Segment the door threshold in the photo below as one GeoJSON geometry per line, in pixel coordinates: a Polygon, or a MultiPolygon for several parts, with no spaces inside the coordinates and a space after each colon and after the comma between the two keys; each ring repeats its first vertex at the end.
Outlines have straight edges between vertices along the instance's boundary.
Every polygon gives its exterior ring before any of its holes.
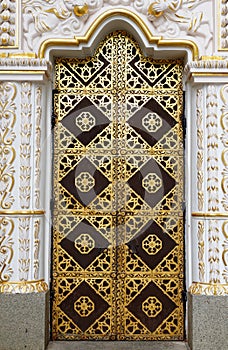
{"type": "Polygon", "coordinates": [[[100,349],[105,350],[190,350],[186,342],[178,341],[54,341],[49,343],[47,350],[96,350],[100,349]]]}

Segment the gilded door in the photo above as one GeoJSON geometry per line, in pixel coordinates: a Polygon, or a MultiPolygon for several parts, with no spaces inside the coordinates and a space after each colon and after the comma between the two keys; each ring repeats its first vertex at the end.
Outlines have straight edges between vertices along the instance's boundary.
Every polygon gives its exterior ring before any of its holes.
{"type": "Polygon", "coordinates": [[[107,37],[100,45],[92,58],[81,59],[71,58],[57,58],[55,64],[56,77],[55,81],[54,110],[56,118],[54,130],[54,198],[53,221],[53,279],[52,330],[54,339],[104,339],[131,340],[182,339],[183,335],[183,222],[182,203],[183,181],[183,147],[181,118],[182,114],[182,62],[177,60],[156,60],[144,56],[134,38],[123,32],[115,32],[107,37]]]}

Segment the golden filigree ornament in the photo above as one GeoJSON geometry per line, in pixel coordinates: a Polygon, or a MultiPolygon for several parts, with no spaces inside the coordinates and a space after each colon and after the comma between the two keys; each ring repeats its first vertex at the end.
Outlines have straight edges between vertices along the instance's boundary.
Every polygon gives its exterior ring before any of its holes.
{"type": "Polygon", "coordinates": [[[96,124],[96,120],[93,115],[89,112],[82,112],[76,117],[75,122],[79,129],[84,132],[85,131],[90,131],[95,125],[96,124]]]}
{"type": "Polygon", "coordinates": [[[148,8],[148,14],[156,17],[159,17],[163,15],[163,11],[158,12],[154,9],[154,5],[158,3],[157,2],[153,2],[148,8]]]}
{"type": "Polygon", "coordinates": [[[142,242],[142,248],[150,255],[154,255],[158,253],[162,248],[162,242],[157,235],[153,234],[149,234],[142,242]]]}
{"type": "Polygon", "coordinates": [[[95,242],[93,238],[88,234],[81,234],[80,236],[76,238],[74,244],[76,249],[82,254],[89,254],[91,251],[95,246],[95,242]]]}
{"type": "Polygon", "coordinates": [[[95,183],[95,181],[93,177],[87,172],[81,172],[75,179],[75,186],[82,192],[88,192],[94,187],[95,183]]]}
{"type": "Polygon", "coordinates": [[[142,309],[145,314],[149,317],[153,318],[157,316],[162,310],[162,303],[154,296],[152,297],[148,297],[142,304],[142,309]]]}
{"type": "Polygon", "coordinates": [[[155,193],[160,189],[162,185],[162,181],[159,176],[155,173],[150,173],[146,175],[146,176],[142,181],[142,185],[145,189],[147,192],[151,193],[155,193]]]}
{"type": "Polygon", "coordinates": [[[82,317],[87,317],[94,311],[95,307],[93,301],[87,296],[82,296],[77,300],[75,301],[74,306],[74,310],[82,317]]]}
{"type": "Polygon", "coordinates": [[[75,16],[80,17],[81,17],[87,14],[89,10],[88,4],[84,3],[83,5],[75,5],[73,11],[75,15],[75,16]]]}
{"type": "Polygon", "coordinates": [[[162,126],[162,120],[158,114],[154,112],[150,112],[142,118],[142,124],[147,131],[153,133],[158,131],[162,126]]]}

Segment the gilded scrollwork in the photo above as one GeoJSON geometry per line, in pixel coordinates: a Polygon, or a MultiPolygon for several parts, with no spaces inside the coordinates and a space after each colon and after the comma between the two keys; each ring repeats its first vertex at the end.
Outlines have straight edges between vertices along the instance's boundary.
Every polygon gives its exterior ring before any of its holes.
{"type": "Polygon", "coordinates": [[[12,260],[13,256],[13,241],[12,236],[14,229],[14,224],[13,220],[7,217],[3,217],[1,218],[0,219],[0,283],[9,281],[13,273],[13,270],[10,264],[12,260]]]}
{"type": "Polygon", "coordinates": [[[203,93],[202,89],[197,89],[196,101],[197,111],[196,110],[197,116],[197,122],[196,120],[197,128],[197,145],[198,149],[197,154],[197,179],[198,201],[198,210],[201,211],[203,210],[204,202],[204,196],[203,185],[204,181],[203,166],[203,159],[204,143],[203,122],[203,108],[202,93],[203,93]]]}
{"type": "Polygon", "coordinates": [[[16,107],[15,100],[17,92],[16,84],[11,83],[0,83],[0,120],[1,124],[0,129],[0,153],[1,157],[0,172],[0,208],[5,209],[10,209],[15,199],[12,194],[13,189],[15,180],[14,177],[15,169],[13,165],[16,154],[14,146],[13,148],[13,143],[16,137],[14,129],[15,124],[16,120],[16,107]]]}
{"type": "Polygon", "coordinates": [[[218,179],[218,137],[219,139],[218,132],[218,120],[217,116],[218,102],[217,91],[215,85],[209,85],[207,89],[206,103],[207,111],[206,127],[207,129],[207,181],[208,203],[208,210],[214,212],[219,210],[219,196],[218,192],[219,188],[218,179]]]}
{"type": "Polygon", "coordinates": [[[31,166],[30,162],[31,156],[31,139],[32,125],[31,120],[32,112],[31,89],[32,84],[29,82],[25,82],[21,84],[21,129],[20,133],[21,137],[20,152],[20,159],[21,163],[20,168],[20,204],[22,209],[28,209],[30,204],[31,190],[30,179],[31,181],[31,166]]]}
{"type": "Polygon", "coordinates": [[[220,283],[220,271],[219,267],[220,259],[220,253],[219,244],[220,240],[219,233],[219,229],[218,220],[209,220],[208,234],[209,244],[208,256],[209,270],[209,283],[220,283]]]}
{"type": "Polygon", "coordinates": [[[199,295],[218,296],[224,296],[228,295],[228,284],[210,283],[194,282],[191,286],[189,290],[190,293],[194,295],[199,295]]]}
{"type": "Polygon", "coordinates": [[[223,192],[222,204],[224,209],[224,210],[228,211],[228,86],[227,84],[222,87],[220,92],[223,104],[221,111],[222,111],[221,122],[221,124],[223,132],[221,136],[221,140],[225,149],[222,152],[222,160],[224,168],[223,167],[221,187],[223,192]]]}
{"type": "Polygon", "coordinates": [[[198,259],[199,275],[199,279],[201,282],[205,280],[205,225],[204,221],[199,221],[198,224],[198,235],[197,233],[198,239],[198,259]]]}
{"type": "Polygon", "coordinates": [[[148,19],[152,22],[155,27],[160,33],[164,33],[170,37],[177,37],[182,32],[184,32],[191,36],[197,35],[205,39],[205,48],[207,48],[212,37],[209,20],[207,19],[203,10],[195,10],[198,6],[206,2],[210,2],[207,0],[193,0],[189,1],[177,0],[157,0],[156,2],[152,2],[149,0],[138,0],[134,2],[136,7],[139,11],[141,7],[145,13],[145,3],[149,4],[148,5],[147,10],[148,19]]]}
{"type": "Polygon", "coordinates": [[[228,282],[228,221],[226,221],[223,223],[222,230],[225,240],[223,244],[223,247],[222,258],[224,266],[224,270],[222,274],[224,279],[227,284],[228,282]]]}
{"type": "Polygon", "coordinates": [[[29,258],[30,252],[30,239],[29,235],[30,223],[30,218],[25,217],[27,218],[19,218],[19,257],[18,261],[19,271],[19,280],[22,281],[27,281],[30,268],[30,256],[29,258]]]}
{"type": "Polygon", "coordinates": [[[0,284],[0,293],[9,293],[13,294],[18,293],[18,294],[35,293],[42,293],[47,291],[48,290],[48,286],[46,282],[42,279],[41,280],[31,281],[11,282],[4,282],[0,284]]]}
{"type": "Polygon", "coordinates": [[[41,158],[41,125],[40,127],[41,122],[42,108],[41,103],[42,93],[42,89],[40,86],[36,88],[36,113],[35,118],[36,116],[35,125],[35,179],[34,184],[35,182],[34,204],[37,210],[40,206],[40,178],[41,172],[40,168],[41,158]]]}
{"type": "Polygon", "coordinates": [[[186,0],[165,0],[167,1],[158,0],[154,2],[150,0],[62,0],[57,2],[53,0],[22,0],[23,25],[24,39],[24,49],[28,49],[34,51],[34,47],[37,47],[41,41],[50,38],[73,37],[81,33],[86,25],[93,22],[93,15],[100,11],[100,12],[112,9],[119,5],[122,7],[126,7],[133,12],[137,12],[143,16],[146,22],[150,21],[152,29],[155,35],[162,35],[168,38],[177,38],[178,36],[187,37],[197,37],[203,44],[205,51],[209,46],[212,36],[212,31],[210,27],[210,21],[207,17],[203,7],[204,3],[208,3],[211,8],[211,0],[191,0],[190,2],[186,0]]]}
{"type": "Polygon", "coordinates": [[[17,24],[18,26],[17,17],[17,0],[2,0],[0,4],[0,48],[15,47],[17,44],[17,30],[18,32],[17,24]]]}
{"type": "Polygon", "coordinates": [[[61,36],[71,36],[72,32],[80,31],[82,25],[88,17],[88,13],[93,11],[94,8],[99,9],[101,1],[99,0],[92,1],[90,0],[86,1],[82,0],[61,0],[57,2],[52,0],[38,1],[34,4],[34,0],[23,0],[22,3],[23,7],[24,27],[25,39],[29,48],[31,51],[35,42],[46,35],[46,33],[50,32],[54,33],[58,32],[61,36]]]}
{"type": "Polygon", "coordinates": [[[33,276],[35,280],[38,279],[39,273],[39,265],[40,267],[39,261],[40,243],[40,219],[36,219],[34,223],[34,245],[33,249],[34,253],[33,270],[33,272],[34,276],[33,276]]]}

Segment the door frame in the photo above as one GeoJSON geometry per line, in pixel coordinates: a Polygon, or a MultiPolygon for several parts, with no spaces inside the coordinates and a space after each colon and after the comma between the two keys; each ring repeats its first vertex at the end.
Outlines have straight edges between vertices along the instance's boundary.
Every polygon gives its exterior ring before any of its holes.
{"type": "MultiPolygon", "coordinates": [[[[145,55],[150,55],[158,59],[164,59],[168,58],[183,59],[185,66],[198,58],[198,48],[194,42],[186,40],[163,40],[162,38],[154,37],[148,28],[138,15],[128,10],[121,9],[117,11],[112,10],[106,12],[99,16],[87,32],[85,36],[67,40],[59,39],[48,39],[41,44],[39,51],[39,57],[48,60],[53,64],[55,56],[64,57],[70,57],[75,56],[81,58],[93,55],[99,43],[111,32],[118,30],[126,31],[135,38],[145,55]]],[[[183,90],[185,93],[185,99],[184,114],[187,121],[188,128],[186,129],[184,155],[184,163],[185,223],[184,231],[185,253],[185,282],[187,290],[192,282],[193,267],[192,258],[192,241],[190,233],[191,231],[191,202],[192,198],[191,185],[191,152],[192,148],[191,131],[191,112],[192,108],[191,93],[191,83],[188,79],[186,71],[184,71],[183,78],[183,90]]],[[[47,98],[46,109],[46,139],[43,148],[44,164],[53,164],[52,153],[52,128],[51,124],[52,114],[52,93],[54,76],[55,72],[52,73],[52,81],[46,82],[46,94],[47,98]]],[[[50,281],[51,273],[52,248],[51,239],[51,234],[45,240],[44,258],[46,263],[44,265],[44,276],[46,281],[50,281]]],[[[52,170],[46,168],[45,179],[45,203],[52,203],[52,170]]],[[[45,227],[45,232],[51,232],[52,222],[52,215],[49,206],[47,204],[45,227]]],[[[186,317],[185,323],[188,322],[186,317]]]]}

